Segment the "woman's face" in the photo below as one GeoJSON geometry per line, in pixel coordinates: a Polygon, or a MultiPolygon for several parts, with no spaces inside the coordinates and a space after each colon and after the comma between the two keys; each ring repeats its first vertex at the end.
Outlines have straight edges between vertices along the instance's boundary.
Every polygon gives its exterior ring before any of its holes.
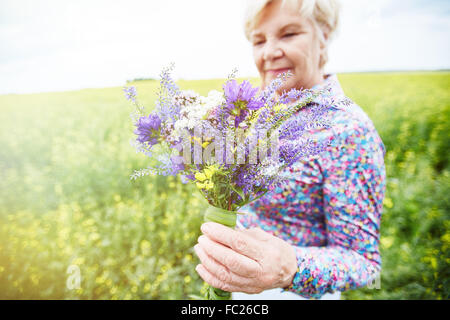
{"type": "Polygon", "coordinates": [[[288,78],[279,92],[293,88],[310,88],[317,84],[321,83],[323,79],[323,72],[319,67],[321,50],[325,49],[320,42],[312,20],[303,18],[298,11],[289,6],[281,7],[281,1],[277,1],[272,2],[262,11],[257,24],[251,33],[250,38],[253,48],[254,60],[262,80],[262,87],[266,86],[281,73],[289,71],[293,74],[288,78]]]}

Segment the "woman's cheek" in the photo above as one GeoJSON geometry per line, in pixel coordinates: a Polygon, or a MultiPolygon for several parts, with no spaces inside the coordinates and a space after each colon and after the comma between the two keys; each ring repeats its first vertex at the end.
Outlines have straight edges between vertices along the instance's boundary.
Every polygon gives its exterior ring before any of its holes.
{"type": "Polygon", "coordinates": [[[314,71],[315,61],[314,57],[309,50],[304,50],[306,51],[302,51],[298,59],[299,64],[298,64],[300,71],[300,75],[304,83],[307,83],[313,75],[314,71]]]}
{"type": "Polygon", "coordinates": [[[257,48],[253,48],[253,59],[258,70],[262,75],[262,72],[263,62],[261,49],[257,48]]]}

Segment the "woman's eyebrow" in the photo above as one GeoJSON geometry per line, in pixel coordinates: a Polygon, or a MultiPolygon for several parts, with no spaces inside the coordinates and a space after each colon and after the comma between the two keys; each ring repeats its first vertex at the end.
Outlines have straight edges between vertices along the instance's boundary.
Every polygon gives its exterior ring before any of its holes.
{"type": "Polygon", "coordinates": [[[254,32],[251,34],[251,38],[263,37],[264,35],[260,32],[254,32]]]}
{"type": "Polygon", "coordinates": [[[286,29],[293,28],[297,29],[301,29],[304,27],[300,24],[296,23],[292,23],[288,24],[284,26],[280,29],[280,32],[282,32],[286,30],[286,29]]]}
{"type": "MultiPolygon", "coordinates": [[[[299,29],[303,29],[303,27],[301,24],[297,23],[291,23],[286,25],[285,25],[279,29],[279,33],[281,33],[290,28],[299,29]]],[[[258,38],[263,38],[264,36],[264,34],[262,32],[258,31],[254,31],[251,35],[251,39],[258,38]]]]}

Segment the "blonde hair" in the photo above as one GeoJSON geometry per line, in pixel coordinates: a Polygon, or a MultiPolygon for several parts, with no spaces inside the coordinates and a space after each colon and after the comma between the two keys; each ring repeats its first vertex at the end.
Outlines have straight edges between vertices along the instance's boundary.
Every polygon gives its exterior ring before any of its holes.
{"type": "MultiPolygon", "coordinates": [[[[322,32],[317,32],[320,41],[326,48],[320,58],[320,69],[328,62],[328,55],[327,50],[329,43],[335,35],[339,24],[340,3],[336,0],[281,0],[283,6],[287,4],[297,8],[302,16],[307,18],[311,18],[317,30],[322,32]]],[[[250,40],[251,31],[253,30],[260,14],[268,5],[277,0],[247,0],[244,26],[246,38],[250,40]]]]}

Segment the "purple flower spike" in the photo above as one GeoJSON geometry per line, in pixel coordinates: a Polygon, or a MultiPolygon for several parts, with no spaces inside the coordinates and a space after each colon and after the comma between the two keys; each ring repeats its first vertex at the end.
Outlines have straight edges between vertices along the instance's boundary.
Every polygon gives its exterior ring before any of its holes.
{"type": "Polygon", "coordinates": [[[157,144],[161,126],[161,121],[157,114],[151,114],[147,117],[140,117],[136,125],[137,129],[133,132],[138,136],[137,140],[141,143],[147,142],[151,145],[157,144]]]}
{"type": "Polygon", "coordinates": [[[133,86],[129,87],[124,87],[123,90],[125,94],[126,99],[129,100],[133,100],[131,101],[135,102],[137,96],[137,92],[135,87],[133,86]]]}

